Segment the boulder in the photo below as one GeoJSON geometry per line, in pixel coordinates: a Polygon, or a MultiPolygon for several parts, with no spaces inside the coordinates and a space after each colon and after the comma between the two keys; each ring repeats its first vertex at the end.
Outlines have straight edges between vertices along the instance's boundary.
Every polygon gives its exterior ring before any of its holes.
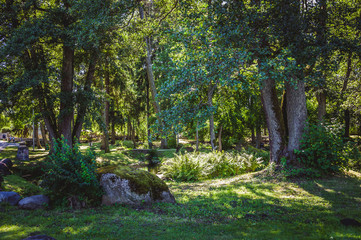
{"type": "Polygon", "coordinates": [[[13,165],[12,161],[10,159],[6,158],[0,161],[0,175],[5,175],[3,176],[11,174],[10,170],[13,165]]]}
{"type": "Polygon", "coordinates": [[[56,239],[49,236],[43,235],[33,235],[35,236],[31,236],[24,239],[22,240],[56,240],[56,239]]]}
{"type": "Polygon", "coordinates": [[[13,206],[17,205],[17,204],[21,198],[21,197],[18,193],[14,192],[6,192],[2,191],[1,193],[0,191],[0,203],[4,202],[9,204],[13,206]]]}
{"type": "Polygon", "coordinates": [[[36,195],[28,197],[27,197],[19,201],[18,206],[22,209],[33,210],[41,208],[43,208],[49,204],[49,199],[47,196],[43,195],[36,195]]]}
{"type": "Polygon", "coordinates": [[[21,145],[18,147],[17,156],[16,156],[18,160],[24,161],[29,160],[29,150],[27,146],[21,145]]]}
{"type": "Polygon", "coordinates": [[[102,199],[102,205],[111,205],[117,203],[132,205],[139,205],[144,203],[148,204],[156,202],[164,202],[175,203],[175,199],[169,190],[167,184],[155,175],[146,171],[140,170],[134,170],[130,168],[122,167],[107,167],[109,168],[104,168],[99,171],[101,175],[100,183],[105,193],[102,199]]]}

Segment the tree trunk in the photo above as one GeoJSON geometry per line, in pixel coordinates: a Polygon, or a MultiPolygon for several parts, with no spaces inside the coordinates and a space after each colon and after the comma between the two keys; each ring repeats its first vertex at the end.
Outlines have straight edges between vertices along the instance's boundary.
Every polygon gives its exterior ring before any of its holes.
{"type": "Polygon", "coordinates": [[[199,133],[198,126],[198,122],[197,120],[196,129],[196,150],[198,153],[199,149],[199,133]]]}
{"type": "MultiPolygon", "coordinates": [[[[213,112],[212,112],[209,119],[210,135],[210,141],[212,149],[213,152],[215,149],[214,140],[215,140],[214,123],[214,116],[213,112]]],[[[207,96],[208,100],[207,104],[210,108],[214,106],[213,105],[212,100],[215,87],[213,84],[211,84],[208,89],[208,91],[207,96]]]]}
{"type": "Polygon", "coordinates": [[[295,157],[294,150],[299,149],[300,145],[300,141],[302,137],[307,119],[306,97],[305,92],[304,81],[296,79],[297,81],[296,86],[294,86],[289,82],[285,83],[287,94],[287,111],[288,129],[289,133],[288,138],[288,145],[287,150],[290,162],[295,161],[295,157]]]}
{"type": "Polygon", "coordinates": [[[267,123],[269,135],[270,149],[270,162],[278,164],[280,161],[280,159],[284,153],[283,152],[285,145],[285,130],[283,122],[282,114],[279,102],[277,96],[276,87],[275,82],[273,78],[269,78],[264,80],[261,88],[261,97],[267,123]]]}
{"type": "MultiPolygon", "coordinates": [[[[84,95],[78,102],[77,117],[74,125],[73,134],[73,140],[74,142],[76,138],[79,141],[83,124],[85,116],[90,104],[90,103],[89,99],[88,101],[86,95],[84,95]]],[[[91,87],[94,77],[98,57],[96,53],[92,53],[90,59],[89,65],[87,73],[85,80],[84,89],[85,94],[89,94],[91,93],[91,87]]]]}
{"type": "Polygon", "coordinates": [[[137,145],[136,146],[135,131],[136,127],[135,129],[135,124],[133,120],[133,122],[131,134],[131,141],[132,139],[134,149],[136,149],[137,145]]]}
{"type": "Polygon", "coordinates": [[[60,107],[59,122],[59,131],[61,135],[63,135],[68,145],[72,146],[72,131],[71,122],[73,118],[73,110],[72,106],[73,102],[72,94],[73,88],[73,71],[74,51],[71,47],[64,45],[63,48],[63,55],[61,87],[60,107]]]}
{"type": "Polygon", "coordinates": [[[112,118],[112,122],[111,127],[112,125],[111,132],[111,144],[115,144],[116,140],[115,139],[115,134],[116,136],[115,131],[115,117],[113,114],[112,118]]]}
{"type": "Polygon", "coordinates": [[[251,141],[252,145],[255,144],[256,141],[255,136],[254,126],[252,124],[251,131],[251,141]]]}
{"type": "Polygon", "coordinates": [[[150,112],[149,95],[149,81],[147,81],[146,86],[147,89],[146,94],[146,99],[147,115],[147,134],[148,148],[151,149],[152,149],[153,145],[151,140],[150,123],[149,125],[150,112]]]}
{"type": "Polygon", "coordinates": [[[73,77],[74,69],[73,71],[74,54],[74,50],[70,47],[64,44],[63,49],[63,58],[61,86],[60,101],[60,113],[58,117],[59,121],[59,131],[61,135],[63,135],[66,142],[71,147],[73,142],[72,139],[72,131],[71,124],[73,117],[73,99],[72,95],[73,87],[73,77]]]}
{"type": "Polygon", "coordinates": [[[39,127],[38,122],[35,122],[34,125],[34,136],[37,149],[42,149],[41,142],[40,144],[39,131],[39,127]]]}
{"type": "MultiPolygon", "coordinates": [[[[358,120],[359,120],[358,123],[359,124],[358,129],[358,136],[361,137],[361,115],[359,115],[358,120]]],[[[359,142],[361,142],[360,139],[359,142]]]]}
{"type": "Polygon", "coordinates": [[[45,149],[46,149],[48,145],[48,142],[46,134],[45,127],[43,122],[40,122],[40,127],[42,135],[43,143],[44,141],[45,149]]]}
{"type": "Polygon", "coordinates": [[[219,146],[218,151],[220,151],[221,153],[222,149],[222,134],[223,126],[221,125],[219,130],[218,137],[218,142],[219,146]]]}
{"type": "MultiPolygon", "coordinates": [[[[352,70],[352,52],[350,52],[348,56],[347,63],[347,67],[346,74],[344,79],[343,86],[341,90],[341,100],[345,102],[344,95],[347,89],[348,83],[352,70]]],[[[351,117],[349,108],[348,110],[347,108],[344,112],[345,129],[344,136],[345,138],[349,138],[350,136],[350,131],[349,133],[350,125],[350,119],[351,117]]]]}
{"type": "Polygon", "coordinates": [[[344,135],[345,139],[346,140],[350,138],[350,121],[351,117],[350,112],[349,110],[345,110],[344,113],[345,129],[344,135]]]}
{"type": "Polygon", "coordinates": [[[261,125],[256,125],[256,148],[260,149],[261,148],[262,136],[261,125]]]}
{"type": "MultiPolygon", "coordinates": [[[[149,37],[145,37],[146,47],[146,67],[149,85],[151,90],[154,109],[155,109],[157,118],[160,125],[161,130],[160,131],[162,136],[162,131],[164,124],[160,116],[161,110],[160,106],[157,100],[157,93],[152,67],[151,55],[152,57],[151,50],[152,52],[151,42],[149,37]]],[[[167,143],[166,138],[162,138],[161,141],[161,148],[167,148],[167,143]]],[[[142,7],[139,7],[140,16],[143,21],[144,18],[144,12],[142,7]]]]}
{"type": "MultiPolygon", "coordinates": [[[[104,153],[108,153],[110,152],[109,145],[109,106],[110,106],[109,102],[110,88],[109,69],[107,69],[106,68],[105,77],[105,85],[106,97],[104,103],[104,113],[103,117],[104,123],[104,131],[102,139],[102,144],[101,148],[106,152],[104,153]]],[[[106,64],[106,67],[108,68],[108,64],[106,64]]]]}
{"type": "Polygon", "coordinates": [[[326,114],[326,94],[324,89],[320,89],[316,94],[316,98],[318,103],[318,109],[317,107],[318,113],[318,121],[321,122],[322,122],[324,117],[326,114]]]}
{"type": "Polygon", "coordinates": [[[287,95],[286,91],[284,91],[282,96],[281,105],[282,114],[283,118],[283,122],[285,129],[285,136],[287,137],[289,135],[288,128],[287,111],[287,95]]]}

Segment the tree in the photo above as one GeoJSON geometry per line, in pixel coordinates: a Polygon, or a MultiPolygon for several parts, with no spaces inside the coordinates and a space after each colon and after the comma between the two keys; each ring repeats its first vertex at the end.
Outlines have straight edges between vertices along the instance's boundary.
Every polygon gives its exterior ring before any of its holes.
{"type": "MultiPolygon", "coordinates": [[[[59,139],[62,134],[68,144],[72,146],[73,138],[78,137],[82,128],[83,119],[88,107],[88,101],[82,101],[83,96],[89,96],[98,54],[102,45],[111,39],[110,35],[127,17],[129,12],[135,7],[134,3],[129,4],[124,1],[63,1],[53,2],[33,1],[28,6],[9,0],[3,5],[1,10],[6,13],[2,26],[4,43],[1,47],[1,59],[6,66],[12,62],[16,62],[18,67],[24,69],[23,73],[15,77],[15,82],[10,82],[8,77],[2,79],[6,83],[8,93],[13,96],[8,100],[16,102],[16,96],[28,89],[32,89],[32,96],[38,100],[39,106],[51,139],[59,139]],[[83,69],[77,73],[73,70],[80,55],[85,53],[89,56],[86,61],[89,65],[86,76],[83,69]],[[78,106],[74,127],[72,130],[72,124],[75,106],[78,106]],[[81,75],[84,80],[80,86],[81,81],[75,82],[75,75],[81,75]],[[76,83],[77,88],[73,89],[76,83]]],[[[12,74],[10,71],[5,74],[12,74]]]]}

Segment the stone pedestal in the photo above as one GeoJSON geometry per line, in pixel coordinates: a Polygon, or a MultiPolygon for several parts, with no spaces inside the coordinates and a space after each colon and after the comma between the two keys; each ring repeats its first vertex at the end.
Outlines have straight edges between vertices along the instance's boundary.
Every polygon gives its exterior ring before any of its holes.
{"type": "Polygon", "coordinates": [[[20,145],[18,148],[17,155],[17,159],[20,160],[24,161],[25,160],[29,160],[29,151],[28,147],[27,147],[24,145],[20,145]]]}

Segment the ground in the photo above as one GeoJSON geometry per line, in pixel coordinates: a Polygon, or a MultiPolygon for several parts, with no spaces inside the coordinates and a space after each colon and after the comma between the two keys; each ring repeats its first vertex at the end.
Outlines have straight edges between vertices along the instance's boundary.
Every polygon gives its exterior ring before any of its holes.
{"type": "MultiPolygon", "coordinates": [[[[168,181],[168,185],[178,204],[155,204],[151,206],[133,207],[121,206],[101,207],[79,210],[72,210],[65,208],[30,211],[19,210],[15,207],[0,206],[0,239],[21,239],[33,234],[39,233],[51,236],[59,240],[64,239],[203,239],[361,239],[361,228],[343,226],[339,221],[344,218],[351,218],[361,221],[361,173],[350,171],[342,175],[313,180],[288,180],[266,171],[228,178],[211,180],[192,183],[180,183],[168,181]]],[[[0,159],[5,155],[12,156],[7,150],[0,154],[0,159]]],[[[39,159],[39,153],[35,151],[37,157],[39,159]]]]}

